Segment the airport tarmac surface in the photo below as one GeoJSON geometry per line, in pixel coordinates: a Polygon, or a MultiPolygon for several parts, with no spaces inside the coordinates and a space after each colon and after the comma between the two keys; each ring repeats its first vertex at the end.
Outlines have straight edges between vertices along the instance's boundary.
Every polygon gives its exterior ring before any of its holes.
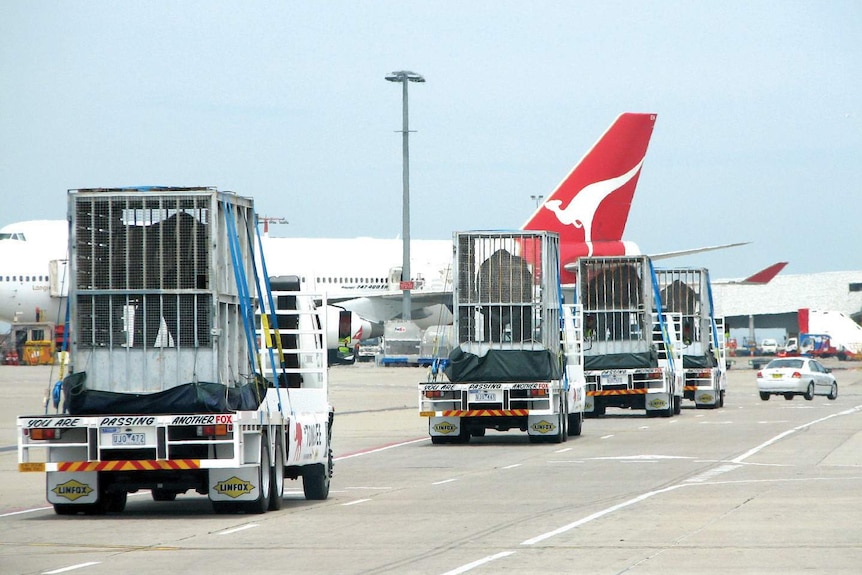
{"type": "Polygon", "coordinates": [[[603,574],[730,573],[858,573],[862,564],[862,363],[826,360],[839,381],[839,399],[759,400],[754,373],[741,358],[730,371],[726,407],[716,410],[696,410],[686,401],[680,416],[648,419],[642,413],[609,408],[607,417],[585,420],[582,435],[562,444],[530,444],[523,432],[490,433],[465,445],[431,445],[426,420],[418,417],[416,387],[426,374],[422,368],[382,368],[367,364],[331,368],[331,399],[336,408],[333,442],[336,460],[330,496],[327,501],[305,501],[299,482],[286,482],[283,510],[260,515],[214,515],[204,495],[180,495],[175,502],[154,502],[148,492],[130,495],[125,512],[100,516],[56,516],[44,498],[44,474],[17,472],[15,416],[44,413],[43,393],[57,373],[49,367],[0,367],[0,573],[72,573],[86,575],[129,573],[487,574],[578,573],[603,574]]]}

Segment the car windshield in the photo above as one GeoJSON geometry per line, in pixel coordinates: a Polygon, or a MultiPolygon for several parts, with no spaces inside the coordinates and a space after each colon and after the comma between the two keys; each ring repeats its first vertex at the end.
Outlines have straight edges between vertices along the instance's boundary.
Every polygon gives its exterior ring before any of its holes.
{"type": "Polygon", "coordinates": [[[802,368],[804,363],[802,359],[777,359],[771,361],[766,367],[766,369],[770,369],[791,368],[795,369],[802,368]]]}

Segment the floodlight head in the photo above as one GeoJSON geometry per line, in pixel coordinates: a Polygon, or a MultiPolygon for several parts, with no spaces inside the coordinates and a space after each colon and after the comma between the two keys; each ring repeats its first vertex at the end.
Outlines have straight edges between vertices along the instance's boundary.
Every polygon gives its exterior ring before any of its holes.
{"type": "Polygon", "coordinates": [[[410,71],[396,71],[385,77],[386,81],[397,82],[425,82],[424,76],[410,71]]]}

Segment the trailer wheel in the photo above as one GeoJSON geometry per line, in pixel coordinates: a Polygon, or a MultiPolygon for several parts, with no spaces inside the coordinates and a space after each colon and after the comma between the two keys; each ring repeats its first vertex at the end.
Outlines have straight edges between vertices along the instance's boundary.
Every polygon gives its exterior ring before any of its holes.
{"type": "Polygon", "coordinates": [[[171,501],[175,501],[177,494],[176,492],[157,488],[153,488],[151,491],[152,500],[157,501],[164,502],[171,501]]]}
{"type": "Polygon", "coordinates": [[[673,399],[673,414],[678,416],[681,412],[681,408],[682,398],[678,396],[674,396],[673,399]]]}
{"type": "Polygon", "coordinates": [[[63,504],[54,504],[53,506],[56,514],[66,516],[70,515],[74,515],[81,511],[81,505],[63,504]]]}
{"type": "Polygon", "coordinates": [[[439,445],[447,443],[449,438],[442,436],[431,436],[431,440],[433,445],[439,445]]]}
{"type": "Polygon", "coordinates": [[[584,415],[582,411],[578,413],[568,415],[568,436],[580,436],[582,432],[582,427],[584,415]]]}
{"type": "Polygon", "coordinates": [[[725,399],[725,390],[720,390],[719,395],[719,400],[718,405],[719,409],[724,407],[725,399]]]}
{"type": "Polygon", "coordinates": [[[561,443],[567,441],[568,435],[567,427],[568,421],[567,411],[565,407],[564,401],[561,397],[559,408],[559,414],[557,418],[557,423],[558,433],[550,438],[553,443],[561,443]]]}
{"type": "Polygon", "coordinates": [[[332,466],[332,449],[329,449],[327,464],[317,464],[304,467],[302,473],[304,494],[307,500],[324,500],[328,498],[330,486],[330,475],[329,471],[332,466]]]}
{"type": "Polygon", "coordinates": [[[270,480],[271,488],[270,499],[268,509],[273,511],[282,509],[284,481],[283,454],[283,449],[281,445],[281,441],[277,440],[275,446],[275,455],[273,464],[271,467],[271,476],[270,480]]]}
{"type": "Polygon", "coordinates": [[[107,512],[121,513],[125,509],[127,501],[127,492],[123,491],[121,492],[117,492],[104,494],[105,498],[105,508],[107,512]]]}
{"type": "Polygon", "coordinates": [[[244,502],[243,506],[246,513],[261,514],[266,512],[270,504],[272,483],[271,484],[272,474],[268,447],[267,434],[261,433],[261,445],[260,464],[258,468],[258,472],[259,496],[257,500],[249,502],[244,502]]]}

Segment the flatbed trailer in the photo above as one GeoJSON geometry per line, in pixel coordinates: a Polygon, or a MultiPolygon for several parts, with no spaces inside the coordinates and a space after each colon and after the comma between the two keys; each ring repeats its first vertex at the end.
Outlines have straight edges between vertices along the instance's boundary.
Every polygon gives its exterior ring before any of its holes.
{"type": "Polygon", "coordinates": [[[149,489],[154,500],[169,501],[190,490],[208,496],[215,512],[263,512],[281,507],[284,478],[302,478],[307,499],[327,498],[332,468],[330,442],[334,411],[328,400],[325,335],[311,299],[302,294],[271,292],[263,274],[265,262],[255,259],[256,220],[252,200],[212,188],[146,188],[69,190],[71,281],[69,298],[71,331],[69,376],[64,379],[62,412],[17,417],[18,459],[21,472],[45,472],[47,498],[59,515],[117,512],[124,510],[128,493],[149,489]],[[276,343],[275,348],[260,349],[258,339],[276,343]]]}
{"type": "Polygon", "coordinates": [[[679,315],[681,340],[678,344],[681,352],[684,382],[684,398],[693,402],[698,409],[709,409],[723,407],[725,398],[727,361],[723,319],[715,317],[709,273],[705,268],[656,268],[656,273],[663,309],[679,315]]]}
{"type": "Polygon", "coordinates": [[[457,232],[454,236],[456,254],[454,300],[454,347],[443,370],[432,367],[427,380],[419,384],[419,415],[427,418],[432,443],[467,443],[472,436],[484,436],[488,429],[503,431],[517,429],[527,433],[531,441],[563,442],[570,435],[580,435],[583,421],[584,389],[582,354],[582,316],[578,305],[564,306],[560,300],[558,235],[548,232],[457,232]]]}
{"type": "Polygon", "coordinates": [[[618,256],[614,257],[587,257],[578,259],[576,292],[583,309],[585,326],[584,359],[587,395],[585,414],[591,417],[603,415],[608,407],[645,410],[647,416],[670,417],[680,412],[683,393],[682,358],[679,344],[679,315],[662,312],[661,297],[657,289],[652,263],[647,256],[618,256]]]}

